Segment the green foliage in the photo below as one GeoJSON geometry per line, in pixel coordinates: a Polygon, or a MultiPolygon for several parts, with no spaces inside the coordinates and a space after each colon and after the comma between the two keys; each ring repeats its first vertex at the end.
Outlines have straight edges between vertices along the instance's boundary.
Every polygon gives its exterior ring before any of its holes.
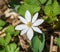
{"type": "Polygon", "coordinates": [[[45,39],[44,34],[40,34],[38,37],[38,34],[34,34],[37,35],[33,37],[32,42],[32,48],[33,52],[42,52],[44,45],[45,39]],[[41,35],[41,36],[40,37],[40,35],[41,35]]]}
{"type": "Polygon", "coordinates": [[[3,27],[0,27],[0,29],[1,31],[3,27]]]}
{"type": "Polygon", "coordinates": [[[2,38],[0,38],[0,45],[5,46],[10,42],[11,38],[10,34],[8,34],[10,33],[6,34],[6,36],[2,38]]]}
{"type": "Polygon", "coordinates": [[[52,0],[47,0],[49,1],[45,4],[48,5],[52,4],[52,0]]]}
{"type": "Polygon", "coordinates": [[[58,0],[55,0],[52,7],[53,7],[52,11],[53,9],[53,14],[54,16],[60,14],[60,10],[59,5],[57,1],[58,0]]]}
{"type": "Polygon", "coordinates": [[[51,3],[50,5],[46,5],[44,11],[47,16],[52,16],[53,15],[52,12],[52,8],[51,3]]]}
{"type": "Polygon", "coordinates": [[[24,0],[24,3],[26,3],[30,5],[33,5],[31,4],[35,5],[40,6],[40,4],[39,0],[32,0],[34,1],[30,0],[24,0]]]}
{"type": "Polygon", "coordinates": [[[7,33],[5,39],[4,37],[5,45],[5,46],[8,45],[11,39],[11,37],[10,33],[7,33]]]}
{"type": "Polygon", "coordinates": [[[30,11],[32,15],[37,12],[41,9],[39,0],[32,0],[34,1],[30,0],[24,0],[24,4],[20,5],[19,10],[18,8],[18,13],[23,16],[25,15],[26,10],[29,10],[30,11]]]}
{"type": "Polygon", "coordinates": [[[5,43],[4,38],[0,38],[0,45],[5,46],[5,43]]]}
{"type": "Polygon", "coordinates": [[[55,16],[51,17],[53,16],[45,18],[44,17],[45,22],[49,23],[49,24],[57,20],[57,17],[55,16]]]}
{"type": "Polygon", "coordinates": [[[2,27],[7,23],[5,21],[1,20],[0,21],[0,27],[2,27]]]}
{"type": "Polygon", "coordinates": [[[46,5],[44,9],[44,13],[49,17],[45,19],[47,20],[46,21],[49,23],[51,23],[57,20],[57,19],[56,15],[60,14],[59,4],[58,4],[57,0],[54,0],[53,4],[51,0],[49,0],[46,5]]]}
{"type": "Polygon", "coordinates": [[[11,40],[11,35],[16,36],[19,34],[19,31],[15,31],[14,26],[10,25],[10,27],[9,25],[5,31],[6,32],[6,36],[2,38],[0,38],[0,45],[3,47],[5,47],[1,49],[0,52],[18,52],[19,50],[20,49],[16,47],[16,44],[10,44],[9,46],[9,44],[11,40]],[[12,48],[12,46],[13,46],[13,47],[12,48]]]}
{"type": "Polygon", "coordinates": [[[0,52],[5,52],[5,48],[4,48],[0,50],[0,52]]]}
{"type": "Polygon", "coordinates": [[[10,26],[9,25],[5,31],[7,33],[14,34],[15,30],[14,31],[14,27],[15,26],[11,25],[10,26]]]}
{"type": "Polygon", "coordinates": [[[6,47],[1,48],[0,52],[19,52],[19,48],[16,47],[18,46],[14,43],[11,43],[11,44],[4,46],[6,47]]]}
{"type": "Polygon", "coordinates": [[[56,42],[59,47],[60,47],[60,38],[55,39],[58,40],[56,42]]]}
{"type": "Polygon", "coordinates": [[[42,3],[40,4],[43,4],[48,0],[38,0],[42,3]]]}
{"type": "Polygon", "coordinates": [[[10,43],[12,44],[6,46],[6,52],[19,52],[19,48],[16,47],[18,46],[14,43],[10,43]]]}
{"type": "Polygon", "coordinates": [[[57,0],[53,0],[55,1],[53,2],[52,4],[50,0],[50,3],[47,3],[44,10],[46,15],[49,16],[55,16],[59,14],[60,14],[59,4],[58,4],[57,0]]]}
{"type": "Polygon", "coordinates": [[[31,5],[24,3],[26,4],[21,5],[21,6],[18,11],[19,14],[23,16],[25,15],[26,10],[29,10],[30,11],[32,15],[40,10],[40,7],[35,5],[31,5]]]}
{"type": "Polygon", "coordinates": [[[16,36],[21,32],[19,31],[15,31],[14,34],[14,36],[16,36]]]}
{"type": "Polygon", "coordinates": [[[19,31],[15,31],[15,29],[13,25],[10,25],[10,27],[9,25],[5,31],[6,33],[10,33],[10,35],[15,36],[17,36],[19,33],[19,31]]]}

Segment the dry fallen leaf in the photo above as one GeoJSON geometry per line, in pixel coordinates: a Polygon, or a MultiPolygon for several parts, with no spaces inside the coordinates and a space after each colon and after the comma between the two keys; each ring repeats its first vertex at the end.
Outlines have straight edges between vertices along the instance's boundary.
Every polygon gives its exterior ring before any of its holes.
{"type": "Polygon", "coordinates": [[[19,43],[23,49],[27,50],[30,46],[29,43],[31,42],[27,39],[26,35],[22,35],[24,36],[19,36],[19,43]]]}

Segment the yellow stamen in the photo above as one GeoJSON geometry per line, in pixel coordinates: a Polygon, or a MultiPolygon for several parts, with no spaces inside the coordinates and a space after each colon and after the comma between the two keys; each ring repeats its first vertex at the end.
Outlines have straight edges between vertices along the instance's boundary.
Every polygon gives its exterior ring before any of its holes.
{"type": "Polygon", "coordinates": [[[32,25],[31,21],[30,23],[29,21],[27,24],[28,27],[31,27],[32,25]]]}

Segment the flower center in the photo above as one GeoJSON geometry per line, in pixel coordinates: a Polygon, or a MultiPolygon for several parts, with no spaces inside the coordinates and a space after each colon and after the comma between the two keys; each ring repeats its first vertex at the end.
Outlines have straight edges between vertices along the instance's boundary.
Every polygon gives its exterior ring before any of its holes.
{"type": "Polygon", "coordinates": [[[27,24],[28,27],[31,27],[32,25],[31,21],[30,23],[29,21],[27,24]]]}

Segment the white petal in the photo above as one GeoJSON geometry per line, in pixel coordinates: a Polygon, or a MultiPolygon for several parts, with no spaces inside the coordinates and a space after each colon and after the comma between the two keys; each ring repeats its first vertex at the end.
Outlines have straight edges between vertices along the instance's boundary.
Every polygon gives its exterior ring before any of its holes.
{"type": "Polygon", "coordinates": [[[28,30],[28,28],[25,29],[21,31],[21,35],[25,34],[28,30]]]}
{"type": "Polygon", "coordinates": [[[31,15],[29,11],[27,10],[25,14],[25,17],[28,22],[32,21],[31,20],[31,15]]]}
{"type": "Polygon", "coordinates": [[[34,31],[39,32],[37,33],[42,33],[42,31],[37,27],[32,27],[34,31]]]}
{"type": "Polygon", "coordinates": [[[29,40],[31,40],[33,36],[33,30],[30,28],[27,33],[27,36],[29,40]]]}
{"type": "Polygon", "coordinates": [[[33,26],[38,26],[44,22],[44,20],[42,19],[38,19],[37,22],[36,20],[34,24],[33,22],[33,26]]]}
{"type": "Polygon", "coordinates": [[[19,16],[18,18],[24,23],[27,24],[27,22],[23,17],[19,16]]]}
{"type": "Polygon", "coordinates": [[[27,26],[23,24],[19,25],[18,24],[15,28],[15,30],[22,30],[26,28],[27,28],[27,26]]]}
{"type": "Polygon", "coordinates": [[[37,13],[33,16],[32,23],[33,23],[37,20],[38,16],[38,13],[37,13]]]}

